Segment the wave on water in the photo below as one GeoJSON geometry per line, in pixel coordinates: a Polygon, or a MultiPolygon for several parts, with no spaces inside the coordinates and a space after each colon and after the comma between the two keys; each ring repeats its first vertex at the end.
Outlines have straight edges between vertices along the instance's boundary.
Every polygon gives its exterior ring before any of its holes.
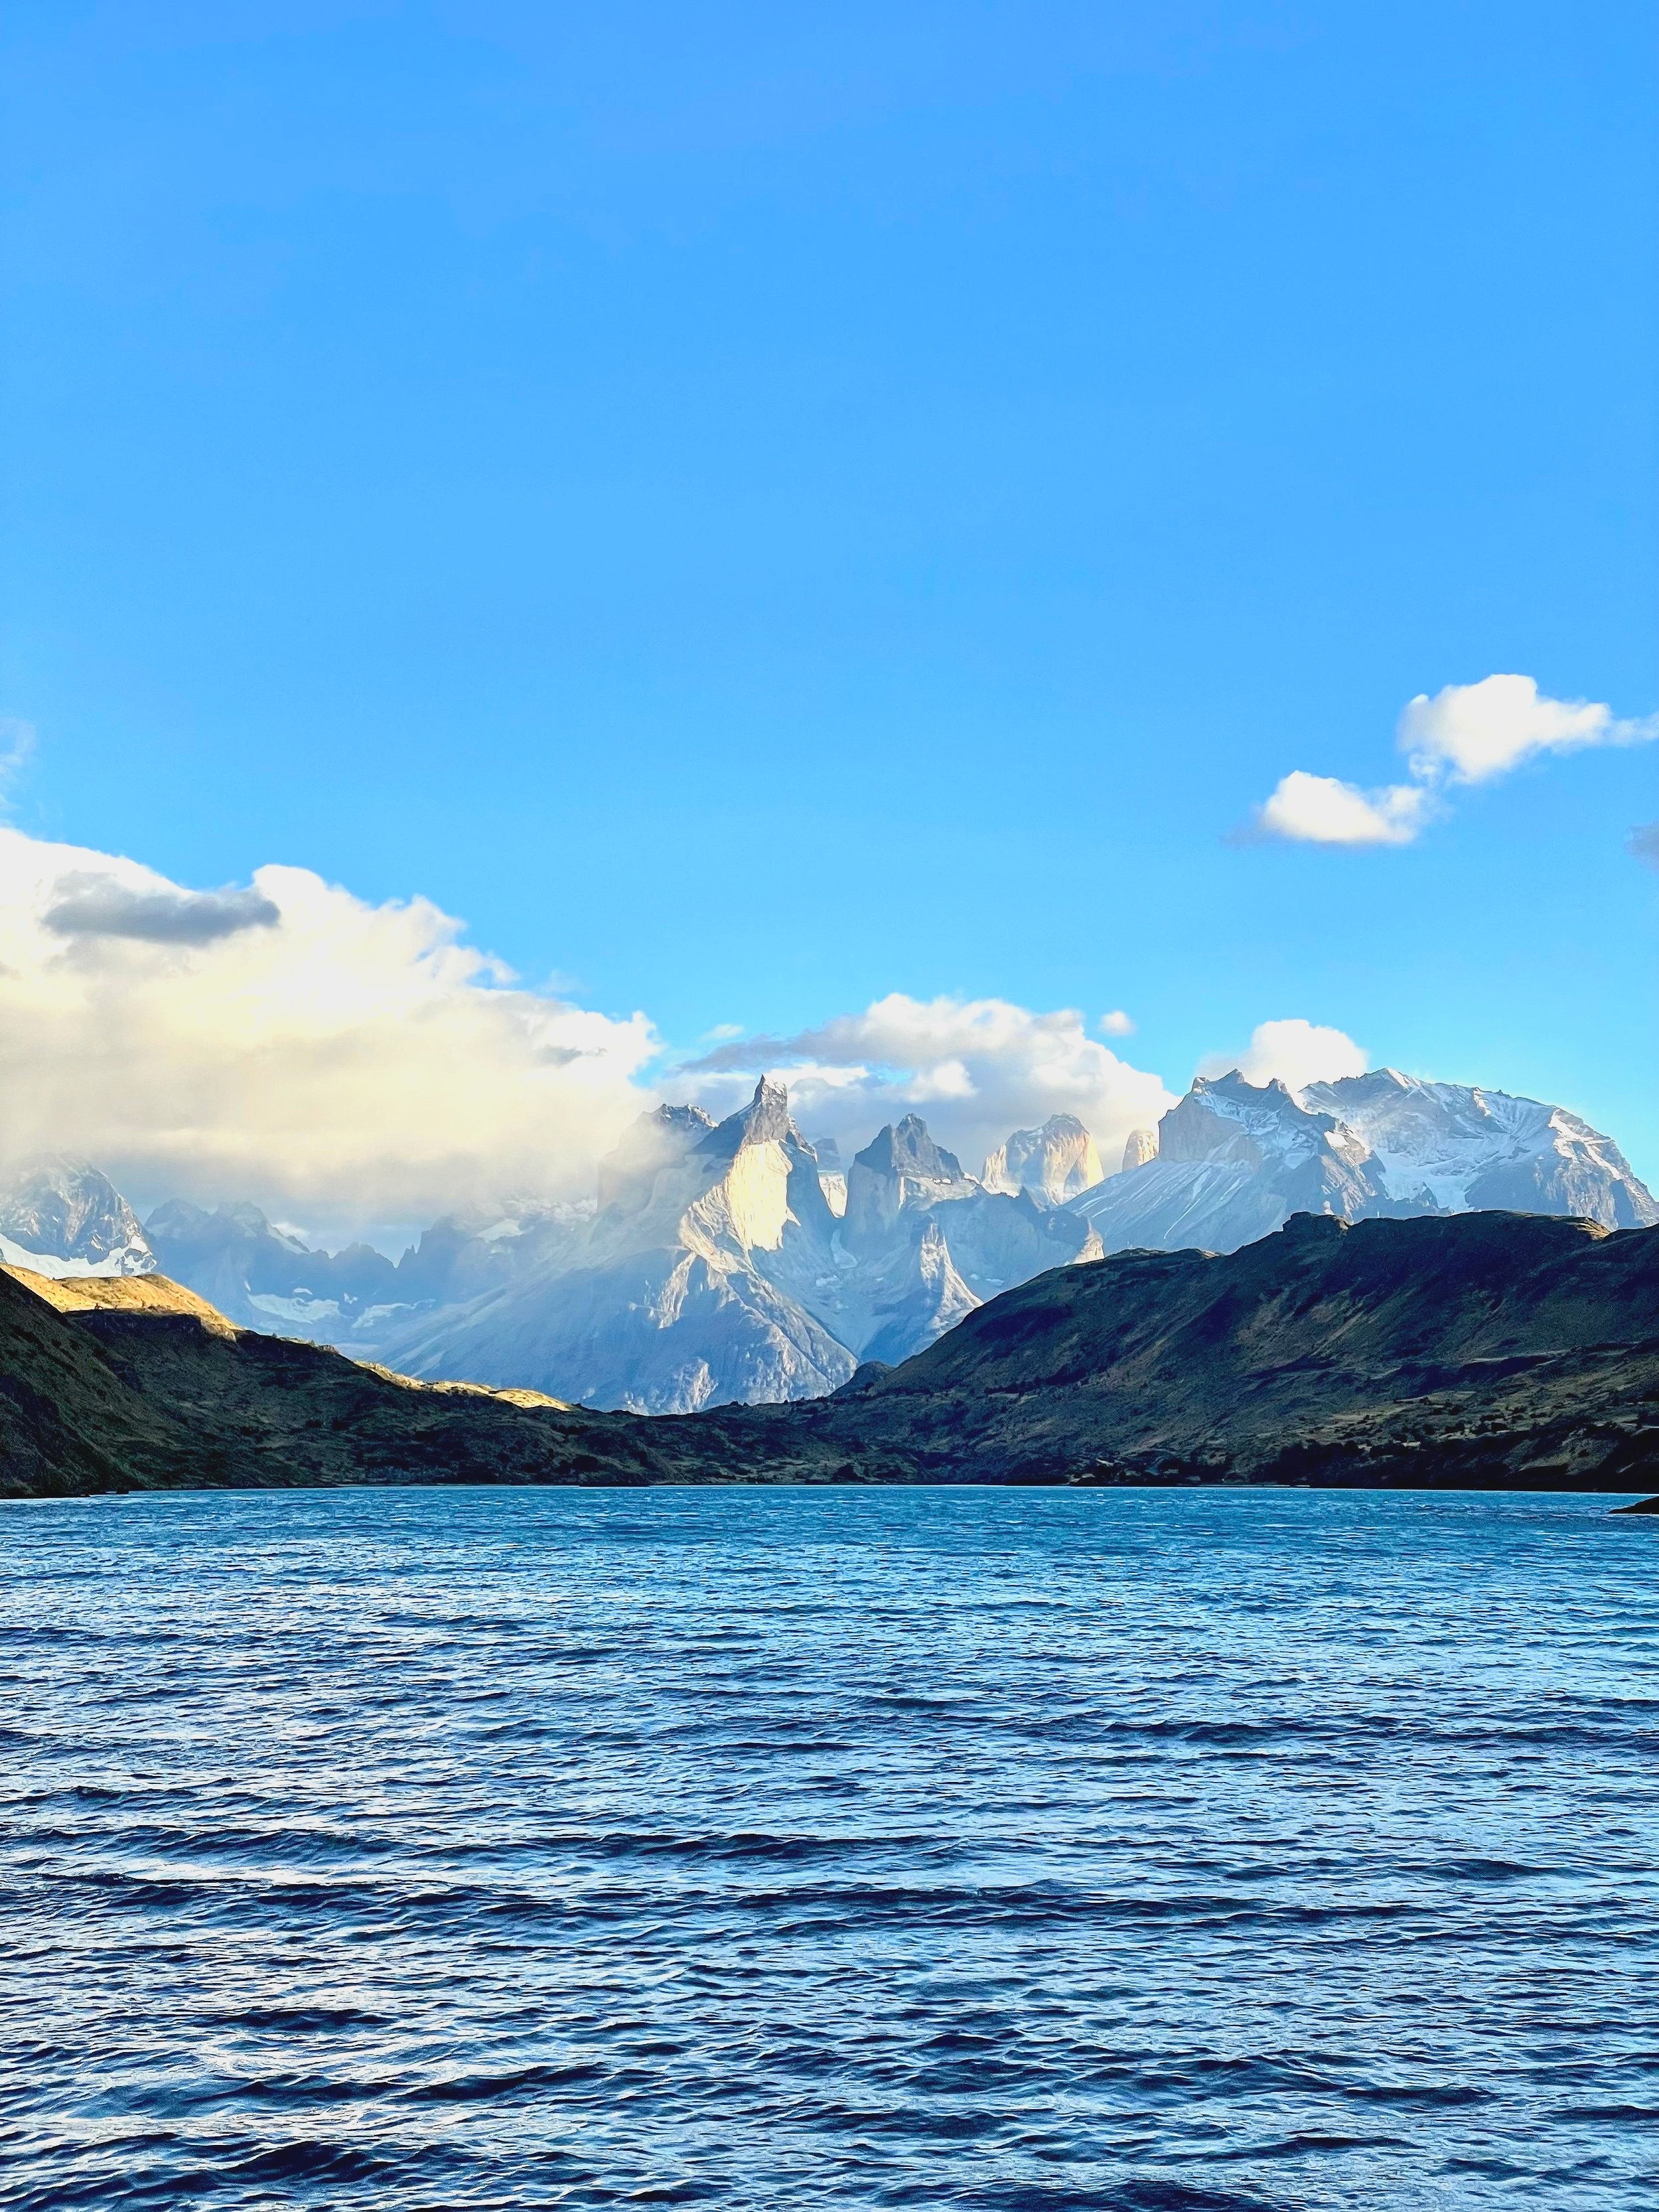
{"type": "Polygon", "coordinates": [[[1315,2208],[1645,2207],[1654,2203],[1659,1967],[1659,1524],[1610,1516],[1604,1498],[1348,1492],[859,1490],[438,1491],[149,1497],[8,1509],[1,1583],[3,2207],[362,2207],[941,2206],[995,2212],[1315,2212],[1315,2208]]]}

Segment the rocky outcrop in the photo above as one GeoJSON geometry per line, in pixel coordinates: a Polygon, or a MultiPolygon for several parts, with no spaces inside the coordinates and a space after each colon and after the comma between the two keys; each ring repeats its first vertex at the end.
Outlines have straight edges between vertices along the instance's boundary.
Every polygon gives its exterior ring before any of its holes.
{"type": "Polygon", "coordinates": [[[981,1182],[988,1191],[1009,1194],[1028,1192],[1050,1205],[1060,1205],[1100,1183],[1105,1174],[1091,1133],[1076,1116],[1061,1114],[1051,1117],[1036,1130],[1017,1130],[986,1161],[981,1182]]]}

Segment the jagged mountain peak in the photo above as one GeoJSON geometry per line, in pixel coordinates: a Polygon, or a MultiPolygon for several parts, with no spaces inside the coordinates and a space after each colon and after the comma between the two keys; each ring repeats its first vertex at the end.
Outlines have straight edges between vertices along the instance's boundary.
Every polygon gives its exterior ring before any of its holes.
{"type": "Polygon", "coordinates": [[[710,1129],[699,1148],[714,1157],[732,1158],[744,1147],[770,1142],[781,1143],[791,1138],[805,1148],[790,1117],[787,1087],[769,1074],[762,1076],[748,1104],[710,1129]]]}
{"type": "Polygon", "coordinates": [[[1296,1211],[1335,1213],[1351,1220],[1492,1210],[1579,1216],[1615,1229],[1659,1223],[1659,1208],[1613,1141],[1563,1108],[1472,1086],[1426,1081],[1385,1068],[1288,1090],[1283,1084],[1250,1085],[1237,1073],[1199,1080],[1160,1123],[1157,1153],[1074,1203],[1113,1251],[1135,1245],[1232,1250],[1272,1231],[1296,1211]]]}
{"type": "Polygon", "coordinates": [[[936,1144],[921,1118],[912,1113],[884,1127],[872,1142],[855,1156],[854,1164],[879,1175],[903,1176],[923,1182],[965,1182],[958,1157],[936,1144]]]}
{"type": "Polygon", "coordinates": [[[82,1158],[65,1152],[37,1156],[16,1166],[0,1190],[0,1255],[7,1264],[29,1267],[49,1276],[64,1273],[137,1275],[154,1272],[157,1264],[134,1210],[106,1176],[82,1158]]]}

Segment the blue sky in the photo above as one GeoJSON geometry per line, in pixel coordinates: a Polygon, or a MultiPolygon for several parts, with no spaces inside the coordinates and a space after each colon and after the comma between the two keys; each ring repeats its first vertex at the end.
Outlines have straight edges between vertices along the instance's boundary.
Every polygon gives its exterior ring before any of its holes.
{"type": "Polygon", "coordinates": [[[1407,700],[1504,671],[1633,720],[1656,712],[1654,10],[1646,5],[973,6],[175,5],[15,2],[7,13],[6,512],[0,708],[39,733],[10,795],[15,827],[216,888],[276,860],[313,870],[371,902],[425,894],[518,971],[689,1050],[719,1024],[788,1036],[896,992],[1131,1014],[1124,1054],[1175,1086],[1270,1018],[1338,1026],[1381,1063],[1559,1098],[1590,1115],[1659,1178],[1653,875],[1625,845],[1659,810],[1648,744],[1546,753],[1453,793],[1409,843],[1334,847],[1236,836],[1292,769],[1379,787],[1403,775],[1394,728],[1407,700]]]}

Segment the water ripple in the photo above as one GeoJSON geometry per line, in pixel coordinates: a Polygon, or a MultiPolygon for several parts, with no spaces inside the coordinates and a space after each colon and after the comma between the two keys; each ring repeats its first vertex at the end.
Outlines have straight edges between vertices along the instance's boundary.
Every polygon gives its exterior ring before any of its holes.
{"type": "Polygon", "coordinates": [[[0,2206],[369,2208],[947,2206],[995,2212],[1326,2212],[1326,2208],[1648,2207],[1659,2185],[1659,1523],[1613,1520],[1598,1499],[1297,1493],[859,1491],[413,1492],[156,1498],[7,1507],[0,1591],[0,1900],[7,2064],[0,2075],[0,2206]]]}

